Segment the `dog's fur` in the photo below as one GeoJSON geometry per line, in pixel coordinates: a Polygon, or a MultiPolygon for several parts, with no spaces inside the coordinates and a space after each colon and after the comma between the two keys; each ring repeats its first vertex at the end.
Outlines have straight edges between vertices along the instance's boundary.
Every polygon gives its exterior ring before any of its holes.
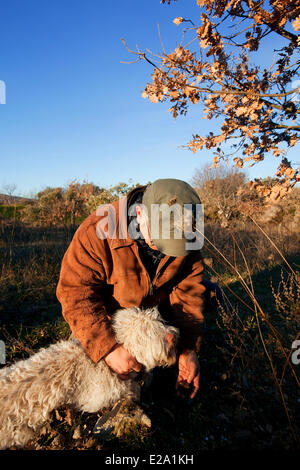
{"type": "MultiPolygon", "coordinates": [[[[109,368],[103,359],[96,364],[92,362],[76,339],[69,339],[55,344],[38,352],[28,359],[20,361],[13,365],[0,370],[0,449],[15,446],[23,446],[34,437],[49,417],[52,410],[64,405],[73,405],[76,409],[88,412],[96,412],[104,407],[110,406],[123,396],[131,396],[134,400],[139,398],[139,384],[131,379],[125,381],[119,379],[117,375],[109,368]]],[[[175,347],[170,338],[178,338],[178,330],[165,324],[156,308],[148,309],[143,311],[138,308],[131,308],[117,311],[113,319],[113,326],[116,336],[117,342],[123,345],[144,367],[147,372],[157,366],[168,366],[174,364],[176,357],[175,347]]]]}

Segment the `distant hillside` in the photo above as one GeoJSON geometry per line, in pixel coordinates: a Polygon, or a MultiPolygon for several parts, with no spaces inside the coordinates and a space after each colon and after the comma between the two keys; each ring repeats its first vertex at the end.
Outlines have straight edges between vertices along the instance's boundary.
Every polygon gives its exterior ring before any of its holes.
{"type": "Polygon", "coordinates": [[[16,204],[14,203],[20,204],[28,202],[34,202],[34,200],[29,198],[17,196],[13,196],[5,194],[0,194],[0,204],[16,204]]]}

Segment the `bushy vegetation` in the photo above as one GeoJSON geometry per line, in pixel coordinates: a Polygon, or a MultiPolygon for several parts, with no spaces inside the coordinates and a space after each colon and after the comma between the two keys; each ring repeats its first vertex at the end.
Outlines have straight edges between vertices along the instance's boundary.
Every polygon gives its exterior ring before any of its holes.
{"type": "Polygon", "coordinates": [[[26,206],[23,204],[13,204],[15,205],[9,204],[1,204],[0,207],[0,217],[2,217],[6,219],[11,219],[20,220],[22,215],[22,211],[26,206]]]}
{"type": "Polygon", "coordinates": [[[102,188],[90,182],[85,182],[81,183],[73,180],[66,188],[61,187],[55,188],[48,187],[36,195],[36,200],[31,204],[27,204],[22,212],[21,219],[25,222],[37,225],[74,225],[80,222],[92,212],[96,210],[99,205],[112,202],[128,192],[139,184],[133,184],[121,182],[117,185],[106,188],[102,188]]]}
{"type": "MultiPolygon", "coordinates": [[[[198,170],[196,170],[192,179],[192,184],[196,189],[204,206],[205,217],[207,221],[212,220],[219,221],[223,227],[227,227],[237,225],[240,227],[243,222],[247,225],[249,217],[253,217],[263,225],[268,224],[275,224],[280,228],[283,224],[293,232],[300,232],[300,187],[294,187],[285,198],[275,203],[266,202],[264,197],[250,188],[244,171],[240,169],[232,168],[225,165],[220,165],[215,168],[211,168],[208,164],[198,170]]],[[[274,183],[273,178],[268,177],[259,180],[259,185],[266,188],[273,187],[274,183]]]]}
{"type": "MultiPolygon", "coordinates": [[[[223,227],[233,226],[247,220],[248,216],[253,216],[263,224],[272,223],[288,225],[291,231],[300,231],[300,187],[294,187],[285,198],[275,203],[267,203],[264,197],[250,188],[245,172],[238,168],[231,168],[224,164],[212,169],[208,164],[195,171],[191,183],[198,193],[205,210],[205,220],[210,221],[219,221],[223,227]]],[[[105,188],[101,188],[93,183],[84,181],[83,183],[74,181],[65,187],[46,188],[38,193],[35,198],[26,202],[0,205],[0,218],[9,219],[15,222],[21,221],[32,226],[75,226],[82,222],[88,215],[96,210],[99,205],[112,202],[127,194],[134,188],[140,185],[131,181],[129,183],[121,182],[116,185],[105,188]]],[[[273,178],[259,179],[259,186],[267,188],[272,187],[274,183],[273,178]]]]}

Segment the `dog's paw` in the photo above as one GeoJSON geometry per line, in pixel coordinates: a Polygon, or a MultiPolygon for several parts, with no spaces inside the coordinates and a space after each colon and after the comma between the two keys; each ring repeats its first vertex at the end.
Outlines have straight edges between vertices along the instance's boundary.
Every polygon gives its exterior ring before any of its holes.
{"type": "Polygon", "coordinates": [[[114,436],[120,437],[138,426],[145,426],[151,429],[151,421],[142,408],[138,404],[127,398],[118,401],[114,406],[111,411],[107,413],[97,421],[93,431],[101,440],[106,440],[114,436]]]}

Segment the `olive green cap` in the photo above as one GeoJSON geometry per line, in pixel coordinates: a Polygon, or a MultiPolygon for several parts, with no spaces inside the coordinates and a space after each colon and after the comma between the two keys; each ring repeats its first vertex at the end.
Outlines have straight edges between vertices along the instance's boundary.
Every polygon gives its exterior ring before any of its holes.
{"type": "MultiPolygon", "coordinates": [[[[171,209],[174,204],[180,206],[183,215],[183,209],[185,204],[201,204],[200,198],[194,189],[187,183],[181,180],[175,179],[158,179],[146,188],[143,196],[142,203],[146,207],[148,214],[148,219],[152,243],[156,246],[158,250],[167,255],[177,257],[186,256],[189,252],[186,248],[186,244],[187,240],[182,231],[182,238],[176,238],[174,223],[174,217],[166,212],[160,210],[158,215],[159,227],[155,227],[158,237],[153,236],[151,233],[151,217],[153,217],[152,204],[167,204],[171,209]],[[164,238],[162,229],[166,216],[170,225],[170,229],[168,238],[164,238]]],[[[152,222],[157,224],[157,218],[152,222]]]]}

